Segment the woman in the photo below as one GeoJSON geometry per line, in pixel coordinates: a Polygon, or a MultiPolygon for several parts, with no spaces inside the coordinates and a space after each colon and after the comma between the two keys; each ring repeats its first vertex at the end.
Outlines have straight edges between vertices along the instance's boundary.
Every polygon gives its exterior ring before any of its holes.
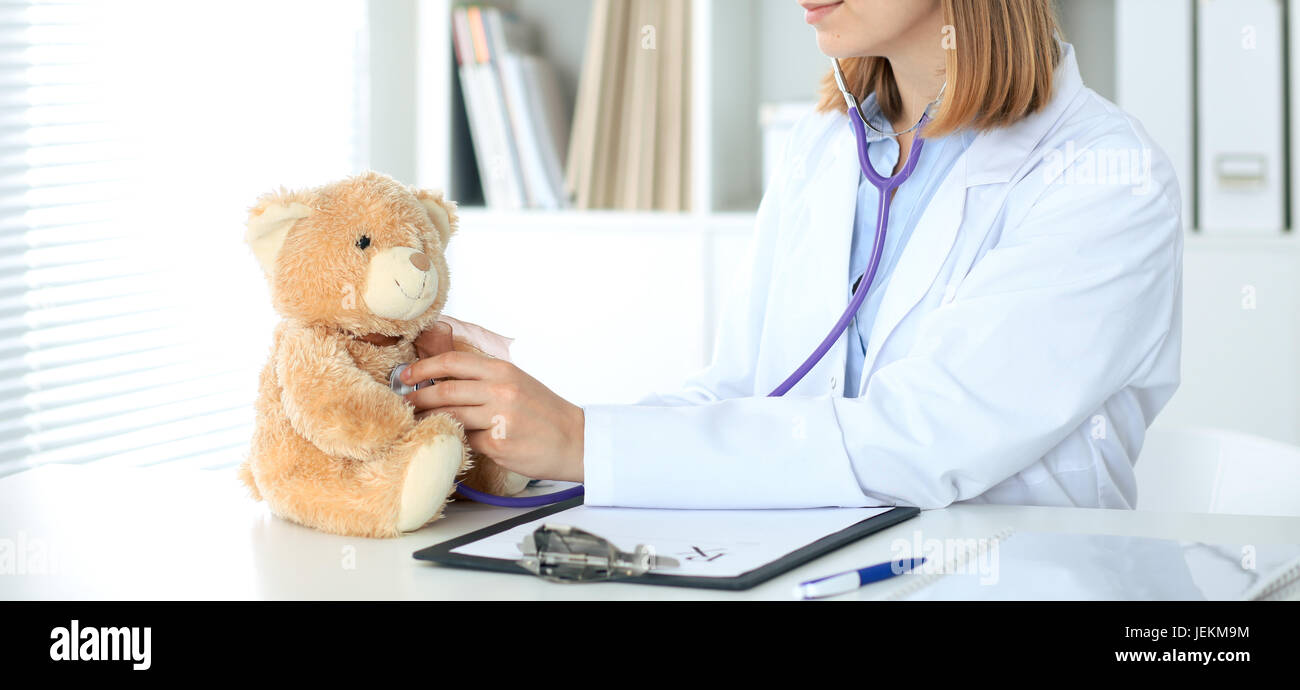
{"type": "MultiPolygon", "coordinates": [[[[755,238],[742,280],[722,320],[713,363],[676,394],[652,397],[635,406],[572,406],[511,364],[451,352],[425,359],[410,368],[412,379],[456,378],[411,396],[417,408],[447,411],[464,421],[471,445],[525,476],[586,482],[588,504],[642,507],[759,508],[909,504],[931,509],[959,501],[1128,508],[1137,503],[1133,466],[1148,425],[1178,387],[1182,239],[1177,182],[1167,161],[1137,123],[1081,83],[1071,45],[1059,42],[1049,0],[803,0],[822,53],[838,58],[869,123],[891,133],[910,129],[941,92],[911,176],[894,194],[878,272],[854,321],[821,361],[783,398],[764,397],[807,357],[844,309],[875,242],[878,189],[865,182],[844,101],[828,76],[819,107],[799,122],[759,208],[755,238]]],[[[871,164],[883,175],[899,171],[915,146],[915,131],[896,136],[869,135],[871,164]]]]}

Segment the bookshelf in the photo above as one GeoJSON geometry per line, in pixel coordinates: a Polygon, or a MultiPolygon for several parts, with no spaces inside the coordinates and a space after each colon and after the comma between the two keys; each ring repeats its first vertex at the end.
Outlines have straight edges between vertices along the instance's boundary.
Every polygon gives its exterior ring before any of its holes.
{"type": "MultiPolygon", "coordinates": [[[[691,36],[688,64],[692,80],[687,115],[690,123],[689,170],[692,200],[690,216],[754,210],[762,194],[762,165],[759,108],[765,102],[812,100],[826,63],[816,48],[812,30],[802,22],[802,10],[792,0],[692,0],[690,7],[691,36]]],[[[418,108],[414,178],[421,185],[447,189],[451,197],[482,204],[473,157],[466,141],[466,125],[451,43],[451,11],[457,3],[450,0],[415,0],[418,108]]],[[[484,3],[510,10],[536,29],[541,54],[557,68],[563,90],[571,102],[576,96],[593,0],[500,0],[484,3]]]]}
{"type": "MultiPolygon", "coordinates": [[[[483,0],[474,4],[463,0],[372,0],[372,54],[385,65],[374,75],[378,80],[372,102],[373,122],[386,125],[371,136],[375,159],[420,185],[441,188],[470,207],[483,204],[470,144],[452,45],[452,8],[465,4],[489,5],[512,11],[536,30],[540,54],[556,67],[566,99],[576,100],[593,0],[483,0]],[[407,121],[410,97],[392,86],[395,80],[413,86],[416,116],[407,121]],[[401,60],[390,59],[408,50],[415,68],[410,76],[401,60]],[[409,147],[398,142],[416,140],[413,159],[409,147]]],[[[692,82],[688,107],[691,126],[690,172],[692,183],[692,216],[755,210],[762,195],[762,141],[758,111],[764,103],[812,102],[828,63],[817,49],[813,30],[803,22],[803,11],[794,0],[690,0],[691,45],[688,63],[692,82]]],[[[1114,0],[1056,0],[1066,39],[1086,48],[1078,56],[1086,82],[1105,97],[1115,100],[1114,0]]]]}

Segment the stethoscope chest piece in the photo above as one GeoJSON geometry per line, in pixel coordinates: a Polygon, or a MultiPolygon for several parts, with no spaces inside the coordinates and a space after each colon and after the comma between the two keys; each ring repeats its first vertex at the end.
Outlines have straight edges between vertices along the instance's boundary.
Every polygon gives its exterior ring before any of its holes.
{"type": "Polygon", "coordinates": [[[643,575],[655,569],[679,566],[675,559],[657,555],[652,547],[638,545],[633,552],[624,552],[607,540],[577,527],[547,523],[525,536],[519,547],[523,556],[516,562],[524,569],[547,580],[564,583],[596,582],[643,575]]]}
{"type": "Polygon", "coordinates": [[[415,391],[435,384],[436,382],[432,380],[417,382],[413,385],[408,385],[401,381],[401,374],[411,365],[408,363],[403,363],[398,365],[390,372],[389,379],[390,388],[395,393],[403,396],[415,391]]]}

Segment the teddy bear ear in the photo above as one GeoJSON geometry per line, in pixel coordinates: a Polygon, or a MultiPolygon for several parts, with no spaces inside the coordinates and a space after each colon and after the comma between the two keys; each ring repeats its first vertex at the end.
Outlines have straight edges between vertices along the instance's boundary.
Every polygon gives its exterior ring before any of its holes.
{"type": "Polygon", "coordinates": [[[313,209],[300,201],[269,200],[260,203],[251,210],[247,224],[246,240],[266,275],[274,275],[275,261],[285,241],[288,231],[296,221],[311,214],[313,209]]]}
{"type": "Polygon", "coordinates": [[[453,201],[444,198],[441,191],[412,189],[413,193],[429,215],[440,236],[440,241],[444,249],[451,236],[458,230],[457,204],[453,201]]]}

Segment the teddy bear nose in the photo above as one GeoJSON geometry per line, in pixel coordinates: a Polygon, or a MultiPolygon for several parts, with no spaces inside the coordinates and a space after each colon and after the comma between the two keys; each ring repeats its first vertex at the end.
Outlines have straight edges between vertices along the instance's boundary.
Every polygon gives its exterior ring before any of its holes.
{"type": "Polygon", "coordinates": [[[409,260],[414,267],[421,271],[427,271],[431,264],[429,259],[425,254],[417,252],[410,255],[409,260]]]}

